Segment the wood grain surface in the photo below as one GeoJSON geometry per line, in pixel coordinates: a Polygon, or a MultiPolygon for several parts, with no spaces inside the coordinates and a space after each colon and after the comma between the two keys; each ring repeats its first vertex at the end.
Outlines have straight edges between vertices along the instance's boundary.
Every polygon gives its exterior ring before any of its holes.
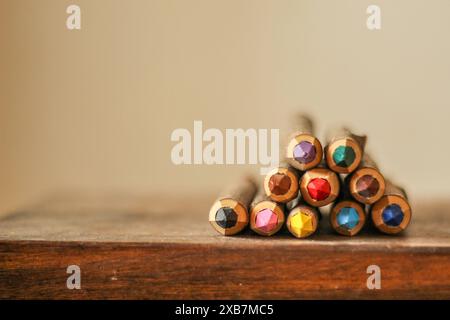
{"type": "Polygon", "coordinates": [[[81,195],[72,197],[62,196],[50,198],[35,206],[0,218],[0,298],[51,299],[259,299],[293,299],[410,298],[415,299],[450,298],[450,201],[413,201],[413,221],[406,233],[396,236],[380,235],[369,228],[356,237],[350,238],[336,235],[330,229],[326,214],[322,220],[319,232],[309,239],[296,239],[285,233],[270,238],[260,237],[248,231],[239,236],[225,237],[216,233],[208,223],[208,210],[215,197],[194,196],[175,198],[162,195],[149,197],[117,195],[81,195]],[[381,290],[369,290],[366,285],[367,277],[366,268],[373,264],[381,266],[381,290]],[[67,266],[74,264],[81,268],[81,290],[66,289],[67,266]]]}

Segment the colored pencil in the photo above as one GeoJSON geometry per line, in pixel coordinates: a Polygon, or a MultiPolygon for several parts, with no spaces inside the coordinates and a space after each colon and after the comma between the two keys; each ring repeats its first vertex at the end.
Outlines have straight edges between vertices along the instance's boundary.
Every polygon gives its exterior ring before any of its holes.
{"type": "Polygon", "coordinates": [[[366,136],[359,136],[352,133],[349,129],[344,127],[329,132],[327,136],[327,145],[325,149],[325,156],[328,167],[332,170],[338,173],[345,174],[353,172],[359,165],[363,155],[366,142],[366,136]]]}
{"type": "Polygon", "coordinates": [[[320,165],[322,166],[306,171],[300,179],[300,191],[303,199],[310,205],[316,207],[321,207],[329,204],[336,200],[340,190],[340,182],[336,173],[330,170],[322,164],[320,165]]]}
{"type": "Polygon", "coordinates": [[[263,190],[259,190],[256,195],[251,205],[250,218],[250,228],[255,232],[260,235],[266,236],[270,236],[276,234],[280,230],[283,225],[285,220],[284,211],[284,206],[272,200],[267,196],[263,190]]]}
{"type": "Polygon", "coordinates": [[[273,169],[265,176],[264,183],[264,190],[267,196],[272,200],[278,202],[285,203],[290,201],[296,198],[298,194],[299,188],[298,174],[296,170],[290,166],[282,162],[279,167],[273,169]]]}
{"type": "Polygon", "coordinates": [[[346,183],[353,198],[358,201],[364,204],[372,204],[379,200],[383,196],[385,189],[385,181],[384,177],[379,170],[376,164],[366,152],[357,170],[350,175],[346,177],[346,183]]]}
{"type": "Polygon", "coordinates": [[[315,167],[321,162],[323,155],[323,149],[321,143],[314,135],[314,128],[312,119],[303,114],[300,114],[295,117],[294,124],[295,130],[290,135],[286,147],[286,152],[285,154],[286,160],[290,165],[299,170],[304,171],[315,167]]]}
{"type": "Polygon", "coordinates": [[[386,184],[385,192],[381,199],[374,203],[371,209],[371,217],[374,225],[380,232],[388,234],[398,234],[407,228],[410,223],[412,215],[412,211],[407,198],[405,190],[395,185],[387,179],[386,184]]]}
{"type": "Polygon", "coordinates": [[[333,205],[330,212],[329,216],[330,222],[331,227],[338,233],[342,235],[348,236],[352,236],[356,235],[361,231],[364,226],[366,222],[366,213],[363,206],[352,198],[349,191],[348,186],[344,184],[341,189],[341,193],[336,201],[333,205]]]}
{"type": "Polygon", "coordinates": [[[321,217],[320,211],[318,209],[311,206],[302,201],[300,196],[295,200],[291,201],[287,206],[289,213],[286,219],[286,224],[287,228],[292,235],[297,238],[305,238],[310,236],[314,234],[317,230],[319,225],[319,221],[321,217]]]}
{"type": "Polygon", "coordinates": [[[224,190],[212,206],[209,213],[209,220],[214,229],[221,234],[227,236],[236,234],[243,230],[248,225],[249,219],[248,209],[256,193],[257,189],[255,181],[251,177],[246,177],[240,179],[237,183],[224,190]]]}

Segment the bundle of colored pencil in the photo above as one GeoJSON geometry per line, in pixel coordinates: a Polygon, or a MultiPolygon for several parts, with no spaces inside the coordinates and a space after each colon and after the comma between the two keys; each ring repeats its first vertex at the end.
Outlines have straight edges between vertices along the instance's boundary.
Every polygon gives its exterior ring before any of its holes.
{"type": "Polygon", "coordinates": [[[357,235],[369,221],[377,231],[391,235],[399,233],[407,228],[411,220],[412,213],[405,191],[384,177],[371,157],[365,152],[366,136],[358,136],[345,127],[331,132],[327,135],[325,149],[314,134],[313,122],[306,115],[299,115],[295,127],[285,146],[285,159],[278,167],[271,170],[265,177],[262,187],[258,188],[257,184],[253,178],[247,177],[231,187],[228,191],[223,193],[213,205],[209,214],[209,221],[218,232],[224,235],[236,235],[248,226],[258,235],[271,236],[278,233],[285,226],[289,233],[298,238],[304,238],[312,235],[318,230],[322,207],[327,207],[330,225],[337,234],[348,236],[357,235]]]}

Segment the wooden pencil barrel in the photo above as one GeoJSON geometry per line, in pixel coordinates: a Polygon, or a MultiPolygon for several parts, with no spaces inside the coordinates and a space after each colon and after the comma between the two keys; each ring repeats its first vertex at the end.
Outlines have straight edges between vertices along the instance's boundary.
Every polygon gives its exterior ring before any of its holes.
{"type": "Polygon", "coordinates": [[[212,206],[209,213],[209,220],[214,229],[222,235],[233,235],[238,233],[244,229],[248,225],[249,219],[249,207],[257,191],[256,181],[252,178],[247,176],[238,180],[237,183],[231,185],[222,191],[217,199],[212,206]]]}
{"type": "Polygon", "coordinates": [[[315,130],[314,123],[311,117],[308,115],[304,113],[298,113],[293,117],[293,121],[292,122],[295,130],[302,133],[309,134],[313,135],[315,130]]]}
{"type": "Polygon", "coordinates": [[[330,131],[327,135],[327,144],[325,150],[325,156],[328,167],[332,170],[338,173],[345,174],[353,172],[359,165],[362,159],[367,138],[365,135],[357,135],[353,133],[345,127],[330,131]]]}
{"type": "Polygon", "coordinates": [[[386,186],[384,176],[382,175],[373,159],[366,153],[364,153],[363,158],[357,170],[356,170],[350,175],[346,177],[345,185],[349,190],[353,198],[359,202],[370,205],[379,200],[384,194],[386,186]]]}
{"type": "Polygon", "coordinates": [[[330,212],[329,218],[331,227],[339,234],[347,236],[352,236],[356,235],[361,231],[364,226],[366,222],[366,214],[363,206],[359,203],[355,201],[351,198],[343,199],[336,202],[333,206],[330,212]]]}
{"type": "Polygon", "coordinates": [[[365,207],[356,201],[351,194],[348,183],[348,179],[343,180],[340,176],[341,188],[340,193],[336,200],[332,206],[329,215],[329,221],[332,229],[340,235],[351,236],[357,235],[365,225],[367,218],[365,207]]]}
{"type": "Polygon", "coordinates": [[[300,192],[299,192],[298,196],[294,199],[287,203],[286,204],[286,213],[288,213],[297,206],[306,205],[304,206],[309,206],[312,208],[315,208],[317,214],[320,221],[322,218],[322,211],[316,208],[309,205],[303,198],[300,192]]]}
{"type": "Polygon", "coordinates": [[[323,148],[321,143],[314,135],[314,126],[311,118],[304,114],[299,114],[295,116],[294,124],[286,144],[285,153],[286,160],[290,165],[299,170],[304,171],[316,167],[321,162],[323,155],[323,148]]]}
{"type": "Polygon", "coordinates": [[[374,225],[380,232],[388,234],[397,234],[403,231],[409,226],[412,216],[412,210],[408,202],[406,193],[404,189],[394,184],[390,181],[386,179],[386,186],[384,195],[378,201],[374,203],[371,209],[371,218],[374,225]]]}
{"type": "Polygon", "coordinates": [[[340,190],[340,180],[336,173],[325,167],[323,162],[319,167],[306,171],[300,179],[300,191],[303,199],[310,205],[316,207],[320,207],[325,206],[335,201],[339,194],[340,190]]]}
{"type": "Polygon", "coordinates": [[[288,204],[289,213],[286,219],[286,226],[291,235],[297,238],[305,238],[310,236],[314,234],[318,229],[319,223],[321,216],[320,211],[316,208],[309,205],[298,197],[297,199],[288,204]]]}
{"type": "Polygon", "coordinates": [[[260,235],[266,236],[270,236],[276,234],[280,230],[284,223],[285,219],[284,208],[285,210],[285,206],[272,200],[265,194],[264,190],[260,189],[257,193],[255,197],[250,206],[250,228],[255,232],[260,235]]]}
{"type": "Polygon", "coordinates": [[[397,195],[402,197],[407,200],[408,198],[407,194],[404,188],[394,184],[391,180],[388,180],[386,181],[385,194],[393,195],[397,195]]]}
{"type": "Polygon", "coordinates": [[[253,177],[249,176],[244,176],[239,179],[235,183],[228,186],[228,188],[223,189],[219,195],[218,199],[231,198],[242,204],[248,209],[258,190],[256,181],[253,177]]]}
{"type": "Polygon", "coordinates": [[[363,155],[363,157],[360,164],[360,167],[369,168],[373,168],[377,170],[379,170],[379,168],[375,161],[373,159],[370,155],[369,153],[365,152],[363,155]]]}
{"type": "Polygon", "coordinates": [[[272,200],[277,202],[286,203],[296,198],[298,194],[299,190],[299,176],[296,170],[291,166],[285,162],[281,162],[279,166],[271,170],[265,177],[263,182],[265,194],[272,200]]]}

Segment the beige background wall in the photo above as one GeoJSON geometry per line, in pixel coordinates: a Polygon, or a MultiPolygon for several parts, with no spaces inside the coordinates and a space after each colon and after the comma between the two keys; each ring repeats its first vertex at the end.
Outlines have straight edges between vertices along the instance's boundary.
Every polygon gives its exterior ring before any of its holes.
{"type": "Polygon", "coordinates": [[[450,0],[397,1],[234,0],[62,1],[0,0],[0,211],[10,210],[49,192],[66,189],[143,192],[179,189],[188,192],[214,190],[247,168],[240,166],[174,166],[170,160],[170,134],[175,127],[192,128],[193,120],[203,120],[205,127],[228,128],[263,128],[284,127],[283,118],[296,110],[309,110],[320,122],[320,128],[344,122],[369,135],[369,148],[386,173],[402,183],[415,196],[446,196],[450,194],[449,173],[444,166],[450,162],[449,139],[450,93],[450,0]],[[66,8],[71,2],[80,5],[82,10],[82,31],[70,31],[65,28],[66,8]],[[382,8],[382,30],[373,32],[366,29],[366,7],[374,2],[382,8]]]}

